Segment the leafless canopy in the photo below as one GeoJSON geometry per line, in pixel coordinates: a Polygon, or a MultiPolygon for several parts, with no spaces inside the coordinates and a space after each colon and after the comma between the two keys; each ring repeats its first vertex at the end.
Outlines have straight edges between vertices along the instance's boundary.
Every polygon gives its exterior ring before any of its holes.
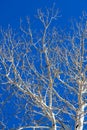
{"type": "Polygon", "coordinates": [[[42,129],[63,130],[71,130],[69,129],[82,130],[86,127],[87,111],[86,112],[87,98],[86,100],[87,94],[87,20],[86,15],[87,14],[83,13],[83,17],[80,18],[79,22],[73,22],[73,23],[70,29],[68,29],[68,33],[58,29],[53,22],[60,17],[59,11],[54,9],[54,5],[53,7],[45,12],[45,13],[38,9],[38,16],[39,20],[38,24],[42,24],[41,28],[35,33],[34,28],[32,29],[30,25],[30,21],[28,17],[26,27],[23,26],[23,20],[20,21],[20,29],[18,33],[14,33],[10,27],[4,32],[1,28],[0,37],[0,116],[1,114],[0,121],[0,126],[3,130],[5,129],[11,129],[22,130],[26,128],[30,128],[34,129],[37,128],[42,129]],[[9,124],[13,121],[13,125],[9,124]]]}

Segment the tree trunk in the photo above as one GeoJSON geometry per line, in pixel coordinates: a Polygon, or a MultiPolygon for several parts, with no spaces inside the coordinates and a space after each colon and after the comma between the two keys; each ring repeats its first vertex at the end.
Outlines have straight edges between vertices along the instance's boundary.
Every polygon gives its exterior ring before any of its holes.
{"type": "Polygon", "coordinates": [[[85,105],[82,105],[80,109],[78,110],[77,115],[77,119],[76,123],[75,130],[83,130],[84,122],[84,111],[85,105]]]}
{"type": "Polygon", "coordinates": [[[57,130],[56,124],[56,120],[54,114],[52,112],[52,130],[57,130]]]}
{"type": "Polygon", "coordinates": [[[85,104],[82,98],[82,96],[84,92],[83,91],[83,87],[85,86],[81,85],[79,88],[79,98],[78,96],[79,107],[77,111],[77,115],[76,122],[75,130],[83,130],[84,124],[84,114],[85,104]]]}
{"type": "Polygon", "coordinates": [[[54,125],[53,123],[52,130],[57,130],[56,125],[57,124],[54,125]]]}

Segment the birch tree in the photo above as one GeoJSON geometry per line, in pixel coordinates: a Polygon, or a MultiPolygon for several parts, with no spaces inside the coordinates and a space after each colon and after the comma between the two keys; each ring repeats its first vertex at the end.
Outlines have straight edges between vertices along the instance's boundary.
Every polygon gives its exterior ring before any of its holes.
{"type": "Polygon", "coordinates": [[[55,26],[55,20],[59,19],[60,15],[58,10],[55,10],[53,5],[53,7],[45,12],[38,10],[38,16],[39,24],[41,24],[42,30],[41,28],[35,33],[30,24],[29,18],[27,18],[27,23],[24,28],[22,20],[20,22],[20,31],[14,34],[12,30],[13,29],[9,28],[5,31],[1,28],[0,35],[0,91],[0,95],[1,99],[0,106],[1,106],[0,111],[1,118],[0,119],[0,126],[4,129],[11,129],[9,125],[11,122],[10,118],[14,118],[12,129],[20,130],[29,129],[35,129],[64,130],[73,130],[71,129],[80,130],[85,130],[87,126],[87,112],[86,108],[87,102],[87,64],[86,66],[87,60],[87,19],[85,14],[81,17],[80,22],[73,23],[72,28],[68,28],[68,33],[61,30],[55,26]],[[15,112],[11,113],[11,116],[7,110],[8,116],[3,114],[8,108],[12,111],[15,106],[15,112]],[[6,116],[9,117],[7,120],[6,116]]]}

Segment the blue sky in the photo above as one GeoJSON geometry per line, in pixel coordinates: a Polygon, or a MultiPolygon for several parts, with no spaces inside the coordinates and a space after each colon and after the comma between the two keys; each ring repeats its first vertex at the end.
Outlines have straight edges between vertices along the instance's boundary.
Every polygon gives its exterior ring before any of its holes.
{"type": "MultiPolygon", "coordinates": [[[[82,13],[82,11],[86,11],[87,13],[87,0],[0,0],[0,27],[2,26],[4,28],[8,26],[9,23],[13,28],[17,28],[19,25],[20,18],[25,19],[27,15],[28,16],[29,16],[31,20],[31,22],[34,21],[34,17],[37,13],[37,9],[40,8],[44,9],[46,7],[50,7],[48,8],[52,7],[52,4],[55,3],[56,8],[59,8],[60,12],[60,13],[62,16],[61,20],[60,21],[61,25],[64,24],[68,24],[66,23],[70,20],[68,19],[74,18],[78,19],[78,18],[82,13]],[[62,23],[61,21],[62,19],[62,23]]],[[[10,106],[10,109],[12,109],[13,106],[10,106]]],[[[37,26],[38,28],[41,26],[37,26]]],[[[6,118],[8,118],[7,115],[6,118]]],[[[8,107],[7,105],[6,107],[8,107]]],[[[11,112],[13,111],[9,111],[11,112]]],[[[11,121],[13,121],[12,119],[11,121]]],[[[6,112],[6,109],[5,110],[6,112]]]]}
{"type": "Polygon", "coordinates": [[[13,26],[17,26],[19,23],[19,19],[22,18],[24,19],[27,15],[28,16],[32,19],[35,14],[37,13],[37,9],[40,8],[49,7],[53,5],[51,4],[55,2],[57,8],[59,8],[62,15],[63,22],[65,22],[69,20],[70,18],[75,17],[73,18],[78,18],[81,14],[81,13],[84,9],[87,13],[87,0],[0,0],[0,26],[6,27],[9,23],[10,24],[13,26]]]}

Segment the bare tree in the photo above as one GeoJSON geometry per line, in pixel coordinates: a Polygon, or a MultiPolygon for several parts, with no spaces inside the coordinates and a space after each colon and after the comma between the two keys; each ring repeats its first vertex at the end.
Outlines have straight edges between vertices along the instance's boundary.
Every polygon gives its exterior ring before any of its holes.
{"type": "Polygon", "coordinates": [[[20,31],[17,33],[13,33],[12,29],[8,28],[6,32],[1,29],[0,38],[1,36],[0,45],[0,90],[1,90],[0,94],[1,100],[0,104],[1,106],[0,110],[1,116],[0,121],[1,119],[1,124],[2,129],[9,129],[8,125],[13,117],[13,115],[18,122],[14,122],[14,129],[20,130],[32,128],[59,130],[68,130],[72,129],[79,130],[85,130],[87,123],[86,118],[87,120],[87,112],[86,108],[87,102],[87,64],[87,24],[86,20],[87,20],[85,13],[80,21],[73,24],[71,29],[67,30],[70,31],[67,33],[63,31],[58,30],[58,29],[53,22],[59,17],[59,11],[54,9],[54,5],[53,8],[49,9],[44,13],[40,10],[38,10],[38,17],[43,26],[41,30],[36,33],[31,28],[29,19],[27,17],[27,24],[25,28],[22,24],[22,20],[20,23],[20,31]],[[6,111],[7,107],[12,111],[11,115],[7,110],[8,116],[6,120],[6,115],[2,114],[6,111]]]}

